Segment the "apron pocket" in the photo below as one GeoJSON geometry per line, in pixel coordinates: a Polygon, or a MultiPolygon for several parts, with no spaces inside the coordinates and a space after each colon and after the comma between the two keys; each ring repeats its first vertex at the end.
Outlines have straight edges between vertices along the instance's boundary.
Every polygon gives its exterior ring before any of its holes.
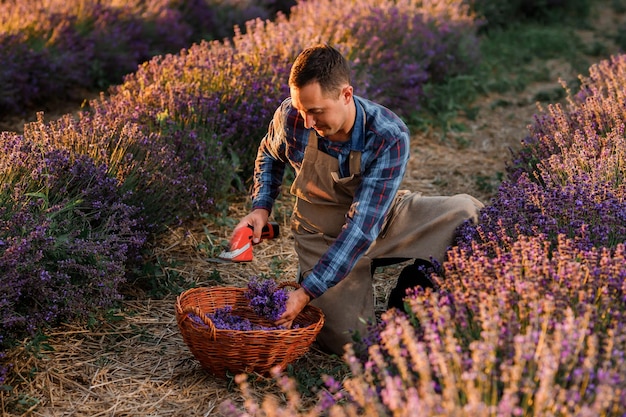
{"type": "Polygon", "coordinates": [[[331,172],[331,176],[336,189],[340,190],[352,199],[353,199],[355,192],[357,188],[361,183],[362,179],[360,174],[355,174],[344,178],[340,178],[338,172],[331,172]]]}

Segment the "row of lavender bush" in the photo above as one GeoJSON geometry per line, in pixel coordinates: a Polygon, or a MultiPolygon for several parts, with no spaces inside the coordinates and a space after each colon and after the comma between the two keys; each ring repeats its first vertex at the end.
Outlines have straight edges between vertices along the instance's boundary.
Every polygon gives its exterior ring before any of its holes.
{"type": "Polygon", "coordinates": [[[98,90],[121,82],[123,75],[136,70],[138,65],[156,55],[178,52],[182,48],[202,39],[218,39],[232,35],[234,25],[241,25],[249,19],[259,17],[265,19],[272,17],[279,11],[287,12],[296,0],[268,0],[257,2],[241,0],[224,1],[212,0],[134,0],[125,2],[113,0],[7,0],[0,3],[0,61],[4,63],[0,69],[0,113],[20,113],[51,99],[62,99],[80,94],[85,90],[98,90]]]}
{"type": "Polygon", "coordinates": [[[416,290],[406,298],[407,314],[391,311],[383,314],[383,322],[370,336],[370,345],[364,359],[352,350],[345,355],[352,372],[343,382],[327,378],[327,387],[313,411],[301,412],[299,398],[288,378],[277,376],[286,392],[287,404],[278,404],[275,397],[256,402],[244,376],[238,378],[246,398],[246,413],[228,402],[222,406],[225,415],[286,416],[310,415],[361,416],[608,416],[623,417],[626,409],[626,149],[626,55],[618,55],[592,66],[577,95],[568,94],[568,106],[551,105],[536,117],[522,151],[511,160],[509,175],[490,204],[482,211],[478,225],[464,225],[457,247],[452,247],[437,279],[442,287],[437,292],[416,290]]]}
{"type": "Polygon", "coordinates": [[[281,16],[274,22],[259,20],[249,21],[244,30],[222,41],[204,41],[182,50],[179,54],[157,56],[126,77],[124,83],[112,89],[110,95],[91,102],[88,109],[77,118],[69,115],[45,124],[42,118],[25,126],[23,134],[3,132],[0,165],[2,211],[0,218],[0,265],[4,273],[0,288],[1,347],[5,348],[20,339],[61,321],[83,316],[112,304],[120,295],[120,289],[149,238],[168,226],[209,211],[232,190],[233,184],[242,183],[253,164],[255,150],[276,106],[287,94],[286,80],[290,64],[301,49],[316,42],[328,42],[340,48],[353,63],[358,94],[381,101],[404,115],[416,111],[424,98],[422,84],[456,74],[477,63],[476,21],[462,1],[317,0],[298,3],[288,16],[281,16]]]}
{"type": "Polygon", "coordinates": [[[329,42],[341,50],[352,62],[356,94],[376,100],[405,116],[419,111],[420,103],[427,98],[422,90],[426,83],[439,81],[468,70],[478,61],[477,22],[462,1],[438,1],[422,3],[414,0],[395,2],[371,0],[365,2],[316,0],[299,3],[291,12],[289,17],[280,16],[273,22],[255,20],[247,22],[245,32],[223,42],[205,42],[195,45],[175,56],[161,56],[147,63],[112,91],[111,99],[101,104],[102,111],[108,114],[121,114],[123,119],[136,121],[144,125],[158,125],[177,135],[184,135],[187,145],[196,140],[188,131],[211,129],[219,134],[226,160],[233,164],[224,174],[224,181],[244,180],[250,177],[258,141],[266,131],[268,121],[276,107],[288,93],[287,81],[289,68],[299,51],[315,42],[329,42]]]}
{"type": "MultiPolygon", "coordinates": [[[[0,70],[0,113],[22,113],[51,99],[75,98],[87,90],[100,90],[111,84],[118,84],[124,75],[136,70],[137,65],[156,55],[178,52],[182,48],[202,39],[221,39],[232,36],[234,27],[254,18],[268,19],[280,12],[288,13],[297,0],[151,0],[147,1],[87,0],[7,0],[0,3],[0,59],[4,64],[0,70]]],[[[486,20],[484,28],[505,26],[520,19],[544,19],[550,16],[586,16],[590,7],[589,0],[564,1],[560,0],[506,1],[474,0],[465,2],[486,20]]],[[[404,28],[403,16],[390,16],[402,20],[396,28],[404,28]]],[[[412,78],[419,81],[419,71],[412,78]]]]}

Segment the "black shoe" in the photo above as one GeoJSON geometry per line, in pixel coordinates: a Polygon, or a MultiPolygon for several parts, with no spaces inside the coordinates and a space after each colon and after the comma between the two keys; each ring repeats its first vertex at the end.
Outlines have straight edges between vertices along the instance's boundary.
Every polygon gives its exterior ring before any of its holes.
{"type": "Polygon", "coordinates": [[[425,260],[417,259],[414,264],[404,267],[398,279],[396,287],[391,292],[388,301],[388,309],[396,308],[404,312],[404,300],[407,290],[418,286],[424,289],[429,288],[435,288],[435,285],[429,277],[434,270],[433,265],[425,260]]]}

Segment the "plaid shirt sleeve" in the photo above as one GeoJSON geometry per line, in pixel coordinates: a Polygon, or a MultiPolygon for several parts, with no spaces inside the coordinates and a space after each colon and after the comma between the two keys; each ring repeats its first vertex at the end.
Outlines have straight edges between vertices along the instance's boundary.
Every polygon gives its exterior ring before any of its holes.
{"type": "Polygon", "coordinates": [[[360,99],[365,111],[366,122],[364,126],[355,126],[353,134],[363,134],[365,143],[361,164],[362,182],[356,192],[354,200],[348,215],[346,224],[338,237],[311,272],[300,284],[312,297],[317,297],[346,277],[357,262],[369,248],[379,234],[386,215],[402,182],[409,156],[409,132],[406,126],[397,116],[387,109],[369,101],[360,99]]]}
{"type": "Polygon", "coordinates": [[[292,111],[291,100],[287,98],[276,111],[270,123],[267,133],[260,143],[255,164],[254,175],[254,187],[252,195],[252,209],[262,208],[271,211],[275,201],[279,194],[284,174],[286,164],[290,163],[298,173],[299,172],[304,154],[304,150],[308,141],[308,133],[297,119],[297,112],[292,111]],[[289,158],[287,158],[287,151],[289,147],[289,158]]]}

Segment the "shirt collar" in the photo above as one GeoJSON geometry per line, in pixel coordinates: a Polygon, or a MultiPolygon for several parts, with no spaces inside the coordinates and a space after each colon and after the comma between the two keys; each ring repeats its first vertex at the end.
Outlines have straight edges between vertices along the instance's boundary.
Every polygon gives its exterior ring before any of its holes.
{"type": "Polygon", "coordinates": [[[365,124],[366,118],[364,109],[360,99],[356,96],[353,97],[355,104],[356,113],[355,117],[355,121],[351,135],[350,143],[351,150],[359,151],[363,151],[365,147],[365,124]]]}

